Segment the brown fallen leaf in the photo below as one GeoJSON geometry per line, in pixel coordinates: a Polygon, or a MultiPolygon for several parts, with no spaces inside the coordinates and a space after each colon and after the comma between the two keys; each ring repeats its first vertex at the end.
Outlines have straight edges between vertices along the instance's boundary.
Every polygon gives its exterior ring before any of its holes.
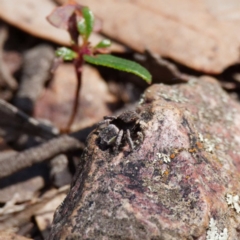
{"type": "MultiPolygon", "coordinates": [[[[76,77],[72,64],[63,64],[56,70],[51,88],[47,89],[45,93],[37,100],[35,107],[35,118],[43,118],[51,120],[58,128],[65,127],[71,112],[73,99],[76,86],[76,77]]],[[[86,65],[83,70],[83,78],[82,87],[80,95],[80,105],[73,129],[76,130],[88,127],[100,120],[104,115],[108,115],[111,113],[108,106],[116,103],[116,98],[109,92],[106,84],[100,76],[96,69],[86,65]]]]}
{"type": "MultiPolygon", "coordinates": [[[[196,0],[197,1],[185,0],[176,1],[174,0],[165,1],[161,0],[149,1],[142,0],[126,1],[120,1],[104,0],[100,1],[90,0],[78,0],[78,2],[84,5],[88,5],[91,9],[103,22],[103,33],[121,42],[138,51],[143,52],[146,48],[153,52],[172,59],[196,70],[208,73],[220,73],[227,67],[232,64],[239,62],[240,33],[240,6],[239,1],[232,0],[228,1],[196,0]]],[[[63,2],[63,0],[57,0],[56,1],[63,2]]]]}
{"type": "MultiPolygon", "coordinates": [[[[46,18],[53,10],[56,6],[53,1],[49,0],[43,0],[39,1],[31,0],[22,0],[20,4],[18,0],[0,0],[0,18],[9,23],[35,36],[53,41],[62,45],[70,45],[70,39],[67,32],[64,30],[58,29],[52,26],[47,22],[46,18]]],[[[124,52],[125,48],[121,45],[113,42],[111,49],[113,51],[120,52],[124,52]]],[[[96,44],[104,38],[98,34],[93,33],[90,40],[93,44],[96,44]]]]}
{"type": "Polygon", "coordinates": [[[43,207],[39,209],[35,215],[35,219],[39,229],[41,232],[45,240],[46,239],[49,233],[49,231],[48,233],[50,225],[52,222],[54,213],[57,207],[62,203],[66,196],[66,193],[61,193],[63,194],[56,195],[53,199],[46,203],[43,207]]]}

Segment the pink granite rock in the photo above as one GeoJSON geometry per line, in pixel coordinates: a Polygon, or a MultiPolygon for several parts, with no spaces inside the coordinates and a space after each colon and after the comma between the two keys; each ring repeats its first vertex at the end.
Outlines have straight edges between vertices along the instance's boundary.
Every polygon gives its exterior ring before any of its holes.
{"type": "Polygon", "coordinates": [[[56,211],[49,239],[132,239],[171,240],[176,239],[221,240],[240,239],[240,206],[238,201],[240,194],[240,125],[240,105],[235,102],[223,91],[215,80],[209,77],[203,77],[190,80],[188,84],[170,86],[160,85],[153,85],[147,89],[137,111],[140,116],[140,121],[135,129],[131,130],[132,139],[136,146],[132,152],[124,138],[119,152],[114,152],[111,147],[102,147],[99,140],[99,129],[94,130],[89,137],[87,148],[82,156],[82,161],[74,180],[70,191],[62,205],[56,211]],[[140,143],[136,133],[137,129],[143,134],[144,138],[140,143]]]}

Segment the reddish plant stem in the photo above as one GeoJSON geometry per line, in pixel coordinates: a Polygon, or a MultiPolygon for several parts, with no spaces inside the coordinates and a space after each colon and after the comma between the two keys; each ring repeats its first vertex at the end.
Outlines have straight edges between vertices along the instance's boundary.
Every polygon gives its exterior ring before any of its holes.
{"type": "Polygon", "coordinates": [[[75,70],[77,78],[77,85],[75,93],[74,102],[71,115],[66,128],[64,131],[65,132],[70,132],[71,127],[73,123],[77,113],[78,107],[80,103],[80,99],[79,98],[82,82],[82,74],[83,58],[81,54],[80,54],[78,58],[74,61],[75,70]]]}

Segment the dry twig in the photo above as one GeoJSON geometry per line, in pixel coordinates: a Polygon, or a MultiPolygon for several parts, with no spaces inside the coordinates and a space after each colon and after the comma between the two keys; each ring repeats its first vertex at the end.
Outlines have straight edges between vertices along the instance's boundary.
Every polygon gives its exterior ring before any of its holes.
{"type": "Polygon", "coordinates": [[[16,154],[1,160],[0,163],[0,178],[2,178],[10,175],[24,168],[32,166],[32,165],[52,158],[61,153],[64,153],[69,151],[79,149],[81,149],[85,146],[80,141],[73,137],[66,135],[62,135],[62,136],[50,140],[40,145],[16,154]]]}

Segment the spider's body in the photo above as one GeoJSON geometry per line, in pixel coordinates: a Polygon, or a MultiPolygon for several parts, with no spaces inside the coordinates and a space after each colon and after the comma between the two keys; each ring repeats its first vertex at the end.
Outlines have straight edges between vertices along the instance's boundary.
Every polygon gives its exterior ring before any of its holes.
{"type": "Polygon", "coordinates": [[[132,151],[134,147],[133,141],[131,136],[131,132],[135,129],[139,121],[139,115],[134,111],[125,111],[123,113],[116,117],[117,116],[105,116],[103,121],[99,122],[98,126],[107,125],[100,131],[99,135],[100,139],[100,144],[106,145],[109,146],[114,145],[114,149],[118,149],[124,138],[126,139],[132,151]]]}

